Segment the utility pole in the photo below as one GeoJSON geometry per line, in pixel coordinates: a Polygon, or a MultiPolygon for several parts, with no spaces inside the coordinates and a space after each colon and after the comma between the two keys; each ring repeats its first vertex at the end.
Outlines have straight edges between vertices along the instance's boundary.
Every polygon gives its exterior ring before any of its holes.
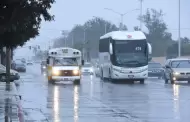
{"type": "Polygon", "coordinates": [[[66,39],[68,35],[69,32],[67,30],[63,30],[62,33],[62,34],[64,38],[64,42],[65,48],[67,45],[67,41],[66,43],[67,40],[66,39]]]}
{"type": "Polygon", "coordinates": [[[105,21],[105,35],[107,32],[107,23],[105,21]]]}
{"type": "Polygon", "coordinates": [[[124,14],[119,15],[121,16],[121,20],[119,29],[121,30],[119,31],[123,30],[123,18],[124,14]]]}
{"type": "Polygon", "coordinates": [[[180,26],[181,22],[181,9],[180,11],[181,7],[181,4],[180,6],[181,2],[180,0],[178,1],[179,3],[177,4],[179,4],[178,8],[179,6],[178,10],[179,8],[179,16],[178,20],[179,18],[178,29],[178,57],[181,57],[181,24],[180,26]]]}
{"type": "Polygon", "coordinates": [[[72,31],[72,47],[74,47],[74,35],[72,31]]]}
{"type": "Polygon", "coordinates": [[[10,67],[11,63],[10,57],[11,55],[10,56],[11,48],[7,47],[6,47],[6,83],[10,83],[10,73],[11,65],[10,67]]]}
{"type": "Polygon", "coordinates": [[[83,37],[84,39],[83,46],[82,50],[83,48],[82,52],[83,56],[83,61],[85,57],[85,49],[86,37],[86,28],[84,28],[84,32],[83,35],[84,33],[83,37]]]}
{"type": "Polygon", "coordinates": [[[142,3],[143,5],[143,0],[140,0],[140,30],[142,30],[142,5],[143,7],[142,3]]]}

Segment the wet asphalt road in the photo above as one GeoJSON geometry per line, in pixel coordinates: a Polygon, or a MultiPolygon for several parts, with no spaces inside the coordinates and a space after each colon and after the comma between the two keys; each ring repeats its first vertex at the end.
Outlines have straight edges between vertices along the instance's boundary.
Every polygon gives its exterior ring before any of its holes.
{"type": "Polygon", "coordinates": [[[26,120],[36,120],[41,121],[47,119],[51,122],[119,122],[190,122],[190,87],[187,83],[174,85],[169,84],[165,85],[163,80],[152,79],[148,79],[144,84],[114,84],[107,82],[102,82],[99,78],[87,76],[83,76],[82,81],[80,86],[74,86],[73,84],[69,83],[64,84],[62,83],[54,85],[48,84],[46,79],[40,72],[40,65],[36,65],[32,66],[27,66],[27,73],[22,73],[21,76],[23,80],[18,88],[20,93],[23,97],[23,107],[25,112],[25,116],[26,120]]]}

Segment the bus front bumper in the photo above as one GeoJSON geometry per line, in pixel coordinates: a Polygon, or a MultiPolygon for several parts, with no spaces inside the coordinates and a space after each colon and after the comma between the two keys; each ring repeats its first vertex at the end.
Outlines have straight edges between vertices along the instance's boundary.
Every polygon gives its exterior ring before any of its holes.
{"type": "Polygon", "coordinates": [[[57,81],[71,81],[80,80],[82,78],[79,76],[52,76],[52,80],[57,81]]]}
{"type": "Polygon", "coordinates": [[[143,79],[147,79],[148,77],[148,71],[144,71],[146,72],[136,73],[127,73],[113,72],[112,74],[112,78],[115,79],[132,79],[136,80],[143,79]]]}

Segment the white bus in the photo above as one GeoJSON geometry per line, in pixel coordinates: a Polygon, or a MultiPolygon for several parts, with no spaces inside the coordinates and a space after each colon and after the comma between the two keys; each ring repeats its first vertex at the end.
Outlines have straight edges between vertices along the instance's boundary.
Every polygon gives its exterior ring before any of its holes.
{"type": "Polygon", "coordinates": [[[148,57],[152,54],[152,49],[151,45],[147,42],[145,34],[143,32],[139,31],[130,32],[126,31],[114,31],[109,33],[108,33],[100,37],[99,44],[99,55],[100,71],[100,75],[102,79],[108,79],[112,81],[118,80],[121,79],[128,80],[133,82],[136,81],[140,81],[140,83],[144,83],[144,80],[148,78],[148,62],[152,59],[148,57]]]}
{"type": "Polygon", "coordinates": [[[49,50],[48,55],[47,63],[48,69],[47,73],[48,77],[48,81],[49,83],[53,83],[61,81],[73,81],[74,84],[80,84],[81,74],[81,69],[82,63],[83,65],[82,58],[81,51],[80,51],[76,49],[66,47],[64,48],[56,48],[49,50]]]}

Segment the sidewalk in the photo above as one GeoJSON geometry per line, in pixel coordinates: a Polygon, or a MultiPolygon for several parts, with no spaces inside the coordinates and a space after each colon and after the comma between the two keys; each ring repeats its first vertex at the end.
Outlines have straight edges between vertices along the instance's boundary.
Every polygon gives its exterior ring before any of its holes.
{"type": "Polygon", "coordinates": [[[19,95],[16,88],[15,84],[13,82],[9,84],[7,84],[4,82],[0,82],[0,122],[24,122],[23,112],[22,109],[20,101],[19,95]]]}

